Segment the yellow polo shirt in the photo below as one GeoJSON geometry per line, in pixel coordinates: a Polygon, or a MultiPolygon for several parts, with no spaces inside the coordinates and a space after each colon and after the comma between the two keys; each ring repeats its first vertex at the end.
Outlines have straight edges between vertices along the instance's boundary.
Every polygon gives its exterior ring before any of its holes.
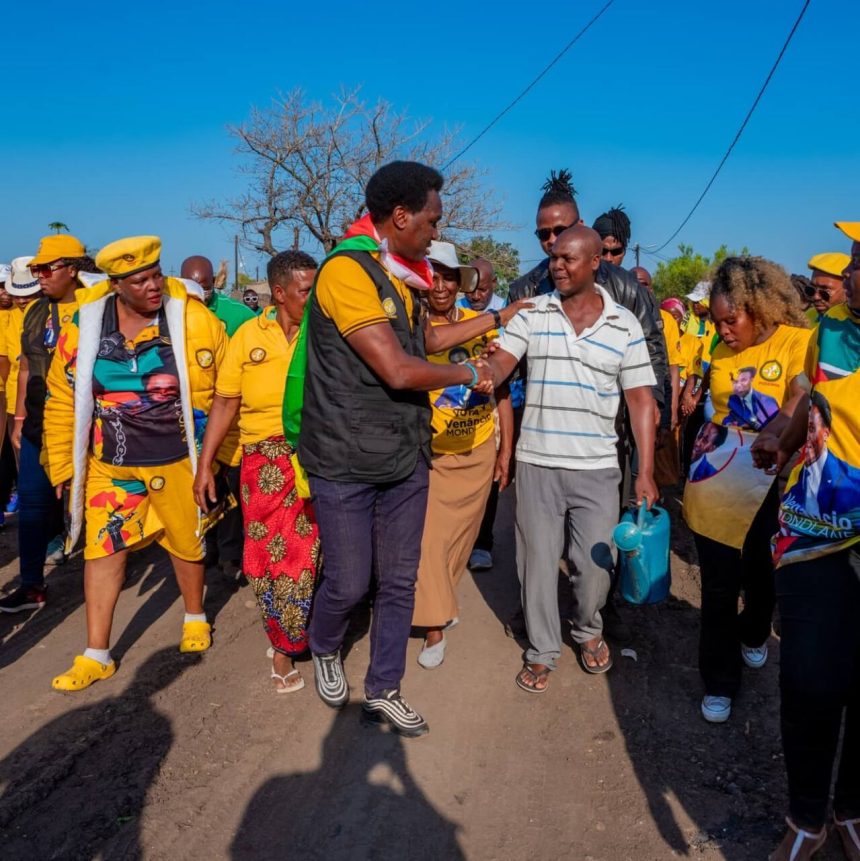
{"type": "MultiPolygon", "coordinates": [[[[316,282],[315,295],[323,314],[334,322],[339,332],[345,338],[363,328],[388,321],[398,313],[396,307],[385,307],[373,282],[361,266],[354,259],[344,256],[337,256],[325,263],[316,282]]],[[[387,273],[390,281],[403,302],[411,328],[414,300],[410,288],[402,281],[387,273]]],[[[395,304],[389,300],[389,306],[395,304]]],[[[379,255],[373,255],[377,260],[379,255]]]]}
{"type": "Polygon", "coordinates": [[[260,315],[240,325],[229,342],[224,360],[219,370],[216,385],[216,393],[222,397],[241,398],[239,417],[240,442],[243,446],[283,434],[283,403],[287,374],[297,340],[297,336],[289,343],[275,316],[275,306],[269,306],[260,315]]]}
{"type": "Polygon", "coordinates": [[[667,350],[667,357],[669,366],[684,366],[685,362],[682,356],[680,346],[680,333],[678,325],[673,315],[664,309],[660,309],[660,314],[663,321],[663,332],[667,350]]]}

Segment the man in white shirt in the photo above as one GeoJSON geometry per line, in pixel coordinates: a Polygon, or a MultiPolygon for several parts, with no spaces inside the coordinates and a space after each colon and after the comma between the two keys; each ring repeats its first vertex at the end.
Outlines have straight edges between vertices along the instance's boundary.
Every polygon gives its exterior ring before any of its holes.
{"type": "Polygon", "coordinates": [[[619,517],[618,483],[620,476],[616,447],[615,419],[623,391],[640,457],[640,471],[636,481],[636,497],[652,505],[659,495],[653,480],[654,402],[651,387],[656,384],[641,326],[633,314],[615,303],[606,291],[594,282],[602,247],[598,233],[580,224],[561,233],[551,250],[550,268],[555,291],[535,298],[533,308],[522,311],[508,323],[495,354],[489,360],[497,384],[503,382],[524,355],[528,362],[528,379],[522,427],[517,449],[517,563],[530,648],[516,682],[524,691],[543,692],[562,649],[557,592],[558,565],[567,531],[574,605],[571,634],[579,648],[581,665],[589,673],[608,671],[613,661],[602,635],[601,609],[606,601],[616,557],[611,535],[619,517]]]}

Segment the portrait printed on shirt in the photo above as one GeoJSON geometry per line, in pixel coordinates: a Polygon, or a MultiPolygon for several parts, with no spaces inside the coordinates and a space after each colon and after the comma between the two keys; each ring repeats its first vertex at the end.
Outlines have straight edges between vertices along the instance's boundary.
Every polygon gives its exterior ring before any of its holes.
{"type": "Polygon", "coordinates": [[[833,428],[833,412],[829,399],[817,388],[810,397],[808,428],[801,461],[792,473],[780,510],[780,529],[774,540],[774,554],[777,562],[784,558],[814,558],[838,545],[850,543],[860,535],[860,470],[835,454],[830,448],[829,443],[833,428]]]}
{"type": "MultiPolygon", "coordinates": [[[[756,389],[754,384],[757,374],[756,367],[749,366],[741,368],[731,375],[732,392],[727,401],[728,413],[723,420],[724,425],[747,427],[756,430],[763,428],[780,410],[780,404],[776,399],[756,389]]],[[[761,372],[767,380],[767,374],[778,374],[775,361],[764,365],[761,372]]]]}
{"type": "MultiPolygon", "coordinates": [[[[464,385],[453,385],[442,389],[433,401],[435,407],[445,409],[472,409],[489,403],[489,397],[478,393],[464,385]]],[[[457,346],[448,351],[447,360],[453,364],[461,364],[480,356],[486,344],[479,343],[474,346],[474,356],[470,356],[468,349],[464,346],[457,346]]]]}

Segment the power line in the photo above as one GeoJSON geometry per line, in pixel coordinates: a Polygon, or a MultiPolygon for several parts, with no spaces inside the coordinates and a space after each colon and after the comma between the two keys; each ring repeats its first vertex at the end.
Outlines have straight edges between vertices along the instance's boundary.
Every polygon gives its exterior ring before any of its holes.
{"type": "Polygon", "coordinates": [[[764,82],[731,143],[695,204],[676,230],[664,243],[655,249],[657,253],[670,244],[686,225],[692,217],[715,181],[745,129],[784,55],[810,4],[811,0],[806,0],[764,82]]]}
{"type": "Polygon", "coordinates": [[[528,85],[525,89],[486,126],[460,151],[443,166],[442,171],[446,170],[476,143],[508,112],[537,84],[564,55],[590,28],[609,8],[615,0],[609,0],[600,10],[528,85]]]}

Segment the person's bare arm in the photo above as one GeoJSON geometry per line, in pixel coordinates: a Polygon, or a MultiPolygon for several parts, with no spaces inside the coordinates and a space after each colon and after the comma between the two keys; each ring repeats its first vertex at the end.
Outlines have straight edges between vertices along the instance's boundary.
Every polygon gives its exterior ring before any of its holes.
{"type": "Polygon", "coordinates": [[[650,387],[642,386],[624,390],[625,399],[630,417],[630,421],[639,458],[639,473],[635,482],[635,491],[637,500],[646,499],[646,505],[649,510],[659,497],[659,492],[653,478],[655,439],[655,428],[653,420],[654,398],[650,387]]]}
{"type": "Polygon", "coordinates": [[[680,368],[676,365],[671,365],[669,370],[670,376],[672,404],[670,414],[670,429],[673,430],[678,426],[679,420],[680,381],[680,368]]]}
{"type": "Polygon", "coordinates": [[[518,359],[503,349],[498,348],[493,351],[492,355],[487,355],[484,360],[489,367],[492,373],[493,385],[497,388],[505,382],[518,364],[518,359]]]}
{"type": "Polygon", "coordinates": [[[394,390],[430,391],[452,385],[468,385],[473,381],[473,375],[468,365],[473,365],[477,371],[479,385],[474,386],[477,391],[487,394],[491,391],[489,370],[483,361],[460,364],[435,364],[407,354],[400,345],[389,323],[385,322],[367,326],[346,337],[346,342],[384,384],[394,390]]]}
{"type": "Polygon", "coordinates": [[[496,461],[493,480],[498,482],[500,491],[505,489],[510,482],[510,464],[513,452],[513,412],[508,385],[504,384],[496,392],[498,422],[499,420],[500,443],[496,461]]]}
{"type": "Polygon", "coordinates": [[[17,397],[10,434],[10,439],[15,450],[20,452],[21,440],[21,436],[23,421],[26,414],[25,404],[26,400],[26,393],[29,377],[29,365],[26,356],[22,354],[20,360],[18,375],[18,382],[17,397]]]}
{"type": "Polygon", "coordinates": [[[751,448],[754,465],[775,474],[780,472],[793,456],[805,443],[808,428],[809,412],[809,397],[804,391],[795,403],[790,416],[784,423],[780,434],[761,433],[751,448]]]}
{"type": "Polygon", "coordinates": [[[212,466],[219,448],[231,427],[239,410],[241,401],[240,397],[226,397],[215,394],[208,418],[193,488],[195,502],[201,510],[208,511],[210,501],[213,505],[217,500],[215,485],[215,478],[212,466]]]}
{"type": "MultiPolygon", "coordinates": [[[[459,345],[488,332],[496,328],[495,319],[491,312],[487,312],[461,322],[433,326],[427,321],[424,328],[425,344],[428,353],[436,353],[459,345]]],[[[503,328],[521,310],[533,307],[533,303],[527,300],[519,300],[498,311],[503,328]]]]}

